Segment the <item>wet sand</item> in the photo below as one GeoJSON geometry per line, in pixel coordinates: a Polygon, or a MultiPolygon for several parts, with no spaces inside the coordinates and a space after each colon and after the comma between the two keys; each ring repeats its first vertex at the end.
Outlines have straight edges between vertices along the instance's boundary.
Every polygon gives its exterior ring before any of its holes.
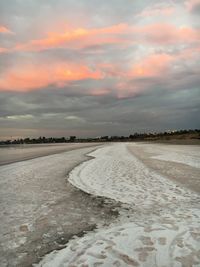
{"type": "Polygon", "coordinates": [[[99,145],[96,143],[61,143],[59,144],[34,144],[14,145],[10,145],[0,146],[0,167],[1,165],[10,164],[16,162],[32,159],[39,157],[55,154],[73,150],[78,149],[84,147],[90,147],[99,145]]]}

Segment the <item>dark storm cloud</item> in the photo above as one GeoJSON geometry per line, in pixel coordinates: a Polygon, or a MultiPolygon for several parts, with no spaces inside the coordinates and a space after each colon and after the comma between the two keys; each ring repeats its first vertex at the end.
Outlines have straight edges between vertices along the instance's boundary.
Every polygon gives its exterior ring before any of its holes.
{"type": "Polygon", "coordinates": [[[86,136],[89,132],[93,136],[103,135],[108,134],[113,135],[118,134],[123,135],[132,133],[136,131],[142,131],[165,130],[179,128],[192,128],[199,124],[200,120],[198,115],[200,111],[199,105],[199,91],[197,89],[192,91],[186,90],[176,91],[176,93],[156,90],[147,95],[142,95],[135,98],[119,99],[117,100],[111,97],[104,102],[105,96],[97,97],[86,96],[79,98],[65,96],[64,92],[59,91],[53,94],[46,94],[46,92],[35,92],[31,96],[30,94],[16,95],[11,94],[2,96],[0,102],[2,116],[0,119],[2,128],[16,128],[16,120],[21,129],[31,128],[33,130],[42,129],[43,133],[49,134],[49,130],[59,133],[58,129],[63,130],[67,136],[73,131],[81,132],[83,129],[87,129],[86,136]]]}

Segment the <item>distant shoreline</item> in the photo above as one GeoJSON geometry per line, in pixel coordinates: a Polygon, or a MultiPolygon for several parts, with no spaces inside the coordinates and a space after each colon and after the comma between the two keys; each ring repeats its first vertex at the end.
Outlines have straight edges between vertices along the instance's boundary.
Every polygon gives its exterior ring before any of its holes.
{"type": "Polygon", "coordinates": [[[41,144],[45,145],[60,144],[87,143],[94,143],[99,142],[97,143],[108,142],[135,142],[139,141],[146,142],[172,142],[179,143],[183,144],[183,142],[193,144],[193,143],[198,144],[200,139],[200,132],[199,128],[194,130],[184,130],[172,131],[160,132],[138,133],[136,132],[127,136],[119,135],[91,137],[82,138],[75,136],[71,136],[67,138],[65,137],[44,137],[46,136],[35,138],[29,138],[31,137],[14,139],[2,140],[0,141],[0,145],[8,145],[29,144],[27,145],[36,144],[41,144]]]}
{"type": "Polygon", "coordinates": [[[35,143],[11,144],[0,144],[0,148],[8,148],[15,147],[28,148],[34,147],[32,148],[41,147],[51,147],[58,146],[62,147],[66,145],[70,145],[87,144],[101,144],[107,142],[107,143],[130,142],[136,142],[155,143],[175,144],[186,145],[200,145],[200,139],[198,138],[189,139],[187,138],[174,139],[176,138],[165,139],[159,138],[161,139],[156,138],[158,139],[139,139],[133,140],[129,139],[119,140],[115,140],[109,141],[111,140],[105,141],[106,140],[91,141],[87,141],[87,140],[79,142],[80,141],[61,143],[35,143]]]}

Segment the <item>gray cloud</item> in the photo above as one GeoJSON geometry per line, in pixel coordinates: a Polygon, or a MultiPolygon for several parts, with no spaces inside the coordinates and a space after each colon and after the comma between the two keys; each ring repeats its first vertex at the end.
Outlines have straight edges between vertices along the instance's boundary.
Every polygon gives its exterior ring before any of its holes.
{"type": "MultiPolygon", "coordinates": [[[[76,69],[77,73],[82,65],[87,66],[91,72],[101,71],[103,79],[82,78],[71,80],[61,87],[52,81],[37,88],[28,88],[27,92],[15,92],[15,88],[8,88],[0,91],[0,139],[12,136],[19,137],[44,135],[49,136],[68,136],[72,134],[79,136],[122,135],[128,135],[136,131],[155,131],[186,128],[198,128],[200,124],[199,114],[200,92],[199,94],[200,70],[198,43],[197,39],[185,41],[164,43],[148,42],[133,36],[131,40],[129,33],[122,32],[116,37],[129,40],[128,45],[114,42],[96,42],[78,47],[72,45],[68,47],[63,46],[51,47],[37,51],[18,50],[14,49],[6,53],[0,53],[0,81],[8,71],[8,80],[13,78],[18,70],[26,71],[26,65],[31,65],[38,75],[35,79],[39,78],[38,68],[42,66],[51,67],[56,62],[77,65],[76,69]],[[148,55],[166,55],[173,59],[161,69],[162,62],[152,61],[148,63],[148,55]],[[137,76],[133,71],[138,62],[148,74],[137,76]],[[148,75],[155,70],[156,75],[148,75]],[[119,87],[123,83],[123,88],[119,87]]],[[[134,1],[126,0],[112,0],[108,1],[90,0],[75,1],[71,0],[25,0],[2,0],[0,4],[0,25],[4,25],[15,34],[0,34],[0,47],[13,48],[17,44],[26,44],[32,40],[44,40],[49,32],[63,33],[65,27],[93,29],[98,28],[109,27],[123,23],[134,26],[138,25],[166,23],[171,24],[178,29],[186,25],[198,31],[198,20],[196,14],[200,8],[196,7],[188,13],[183,1],[177,1],[174,5],[172,1],[138,0],[134,1]],[[163,3],[163,7],[171,5],[182,16],[178,16],[172,21],[167,17],[159,19],[155,16],[144,19],[138,15],[145,10],[149,10],[163,3]]],[[[33,79],[22,75],[21,80],[33,79]]]]}
{"type": "Polygon", "coordinates": [[[80,97],[67,97],[63,91],[58,91],[48,95],[47,91],[35,92],[31,94],[21,94],[7,93],[2,96],[0,100],[1,111],[0,124],[2,129],[9,129],[14,132],[17,125],[20,130],[32,129],[37,135],[40,128],[43,134],[50,136],[55,133],[68,136],[71,132],[75,132],[81,136],[114,135],[118,134],[125,135],[138,131],[146,131],[188,128],[192,128],[200,124],[199,114],[200,110],[199,105],[199,89],[174,91],[156,90],[148,94],[126,99],[116,99],[112,97],[108,98],[104,96],[100,97],[90,97],[86,96],[80,97]]]}

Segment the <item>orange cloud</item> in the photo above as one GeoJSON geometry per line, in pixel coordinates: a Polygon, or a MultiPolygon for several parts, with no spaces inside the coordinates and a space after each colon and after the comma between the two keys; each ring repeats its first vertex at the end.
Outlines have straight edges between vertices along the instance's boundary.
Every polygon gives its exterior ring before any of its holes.
{"type": "Polygon", "coordinates": [[[168,45],[172,44],[175,45],[180,43],[189,44],[200,41],[200,29],[194,29],[188,26],[180,27],[171,24],[159,23],[156,24],[141,26],[139,25],[133,26],[126,24],[122,24],[114,25],[110,27],[98,28],[89,28],[91,29],[80,28],[67,31],[63,33],[49,33],[46,38],[36,40],[32,40],[26,43],[17,44],[14,48],[9,49],[5,48],[1,48],[0,53],[10,52],[17,51],[40,51],[48,49],[61,48],[70,48],[81,49],[86,47],[107,44],[112,44],[124,47],[134,44],[148,43],[158,45],[168,45]]]}
{"type": "Polygon", "coordinates": [[[53,66],[40,66],[31,66],[33,65],[25,66],[19,66],[11,70],[9,70],[1,76],[0,81],[0,90],[15,91],[28,91],[48,86],[49,85],[54,85],[58,87],[62,87],[70,82],[79,80],[92,79],[101,79],[104,77],[100,71],[96,71],[90,70],[90,68],[86,66],[60,63],[61,64],[53,64],[53,66]]]}
{"type": "Polygon", "coordinates": [[[129,75],[130,75],[135,78],[146,77],[152,77],[162,75],[169,68],[170,64],[173,59],[173,57],[169,55],[165,54],[155,54],[148,56],[142,60],[138,63],[134,65],[132,70],[129,75]]]}
{"type": "Polygon", "coordinates": [[[80,28],[67,31],[63,33],[48,33],[47,37],[43,39],[36,40],[32,40],[25,44],[17,44],[14,50],[23,50],[27,51],[31,50],[38,51],[47,49],[51,48],[67,46],[79,48],[83,46],[100,44],[105,43],[115,43],[120,41],[120,38],[115,37],[115,35],[121,34],[130,27],[126,24],[120,24],[118,25],[114,25],[110,27],[100,28],[88,29],[80,28]]]}
{"type": "Polygon", "coordinates": [[[12,33],[7,27],[3,26],[0,25],[0,33],[12,34],[12,33]]]}

